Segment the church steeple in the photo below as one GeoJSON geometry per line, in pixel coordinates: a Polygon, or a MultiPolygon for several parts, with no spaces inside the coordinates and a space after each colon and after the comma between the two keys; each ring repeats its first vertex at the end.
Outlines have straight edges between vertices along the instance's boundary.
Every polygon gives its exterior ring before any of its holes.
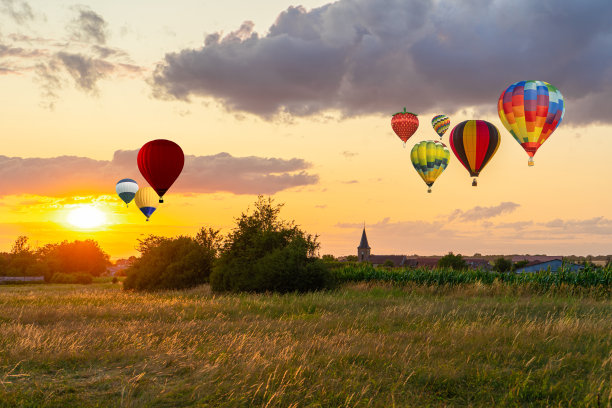
{"type": "Polygon", "coordinates": [[[361,241],[357,249],[358,249],[358,258],[359,262],[369,261],[370,253],[371,248],[370,247],[368,243],[367,237],[365,229],[365,224],[363,230],[362,234],[361,241]]]}

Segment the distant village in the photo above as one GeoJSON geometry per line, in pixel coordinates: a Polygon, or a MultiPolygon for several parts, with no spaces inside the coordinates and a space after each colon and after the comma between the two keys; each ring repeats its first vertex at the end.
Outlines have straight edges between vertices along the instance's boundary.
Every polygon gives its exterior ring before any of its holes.
{"type": "MultiPolygon", "coordinates": [[[[565,267],[574,270],[583,269],[585,260],[596,266],[605,266],[611,263],[612,256],[582,257],[570,256],[572,257],[540,255],[491,255],[483,256],[476,253],[474,256],[462,258],[470,268],[493,269],[495,260],[502,257],[520,266],[513,271],[519,273],[546,270],[557,271],[565,262],[565,267]]],[[[367,262],[376,267],[384,266],[389,267],[417,267],[436,268],[442,256],[375,255],[371,253],[371,248],[368,242],[366,230],[364,226],[356,257],[350,256],[339,257],[338,261],[348,261],[367,262]]]]}
{"type": "MultiPolygon", "coordinates": [[[[472,256],[464,256],[463,259],[470,268],[494,269],[494,263],[496,259],[503,257],[518,267],[513,270],[517,273],[530,272],[545,270],[557,271],[564,263],[573,270],[583,268],[586,262],[600,267],[604,267],[612,263],[612,255],[589,256],[585,257],[577,256],[521,255],[517,254],[509,255],[484,255],[476,254],[472,256]]],[[[361,262],[368,263],[376,267],[392,267],[396,268],[409,267],[415,268],[419,267],[433,268],[437,267],[442,255],[433,256],[403,255],[382,255],[372,254],[364,226],[356,255],[340,256],[336,260],[340,262],[361,262]]],[[[108,267],[107,275],[114,276],[124,275],[126,270],[137,257],[132,257],[125,259],[119,259],[108,267]]]]}

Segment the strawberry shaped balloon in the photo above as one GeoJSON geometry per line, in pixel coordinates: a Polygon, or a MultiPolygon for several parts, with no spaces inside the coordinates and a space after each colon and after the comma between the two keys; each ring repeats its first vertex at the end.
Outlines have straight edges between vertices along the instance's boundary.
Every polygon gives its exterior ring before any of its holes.
{"type": "Polygon", "coordinates": [[[404,148],[407,141],[416,131],[419,125],[419,121],[416,114],[407,112],[405,106],[403,112],[399,112],[393,115],[391,122],[391,125],[394,131],[397,135],[404,143],[404,148]]]}

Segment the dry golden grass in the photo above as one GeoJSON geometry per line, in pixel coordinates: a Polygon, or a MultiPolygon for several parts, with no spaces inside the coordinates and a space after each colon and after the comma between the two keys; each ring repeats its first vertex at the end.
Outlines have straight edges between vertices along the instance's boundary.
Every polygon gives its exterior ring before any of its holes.
{"type": "Polygon", "coordinates": [[[588,295],[540,294],[499,284],[438,287],[355,284],[336,291],[301,295],[212,295],[207,286],[188,291],[151,294],[126,293],[110,283],[87,286],[57,285],[0,286],[0,406],[63,407],[73,406],[170,407],[178,406],[277,407],[433,406],[610,406],[612,402],[612,300],[588,295]]]}

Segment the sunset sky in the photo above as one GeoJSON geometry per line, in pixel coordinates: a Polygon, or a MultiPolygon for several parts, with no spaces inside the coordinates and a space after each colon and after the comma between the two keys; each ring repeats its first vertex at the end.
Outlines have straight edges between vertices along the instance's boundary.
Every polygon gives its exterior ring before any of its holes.
{"type": "Polygon", "coordinates": [[[0,93],[2,150],[0,154],[0,250],[7,252],[18,235],[28,235],[35,245],[66,240],[93,238],[114,258],[134,255],[138,236],[193,234],[203,225],[229,231],[235,218],[262,193],[286,204],[281,214],[320,236],[321,254],[355,255],[364,221],[373,254],[515,253],[583,255],[612,254],[612,107],[612,1],[594,1],[380,0],[298,1],[206,0],[160,1],[44,1],[0,0],[0,93]],[[501,146],[473,188],[468,172],[453,155],[447,169],[436,182],[431,194],[410,163],[410,149],[417,141],[439,139],[429,122],[439,112],[451,116],[451,127],[466,119],[484,119],[499,127],[501,146]],[[497,99],[506,86],[521,80],[546,80],[561,90],[567,107],[563,123],[535,155],[535,167],[527,167],[528,156],[503,126],[497,114],[497,99]],[[132,202],[127,210],[115,193],[115,182],[128,177],[146,185],[136,166],[137,150],[146,142],[159,137],[178,142],[187,156],[184,171],[148,223],[132,202]],[[405,108],[419,114],[420,127],[405,149],[390,127],[391,115],[405,108]],[[68,223],[69,212],[87,203],[103,211],[107,219],[100,228],[80,229],[68,223]]]}

